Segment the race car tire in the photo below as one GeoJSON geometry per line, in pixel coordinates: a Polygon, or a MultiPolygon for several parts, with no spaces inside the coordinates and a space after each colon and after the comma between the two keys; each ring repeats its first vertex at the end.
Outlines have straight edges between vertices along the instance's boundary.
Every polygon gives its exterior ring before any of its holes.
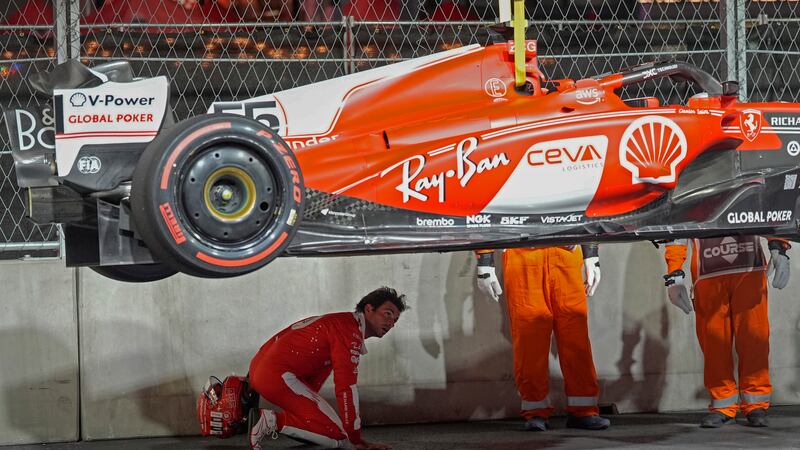
{"type": "Polygon", "coordinates": [[[132,216],[137,230],[147,246],[159,261],[172,265],[182,272],[195,276],[218,278],[242,275],[264,266],[282,253],[294,237],[303,213],[305,192],[301,171],[295,155],[281,137],[255,120],[231,114],[210,114],[187,119],[164,131],[147,146],[134,171],[131,195],[132,216]]]}
{"type": "Polygon", "coordinates": [[[153,264],[138,264],[126,265],[104,266],[91,266],[90,269],[103,276],[117,281],[136,283],[152,282],[167,278],[177,273],[176,269],[166,264],[159,263],[153,264]]]}

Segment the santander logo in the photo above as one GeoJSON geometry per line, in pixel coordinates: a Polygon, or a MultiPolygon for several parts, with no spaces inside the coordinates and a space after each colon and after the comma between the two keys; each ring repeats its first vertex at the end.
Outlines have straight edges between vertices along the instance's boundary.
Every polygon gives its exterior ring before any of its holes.
{"type": "Polygon", "coordinates": [[[676,178],[676,167],[686,156],[688,147],[685,135],[679,126],[672,120],[662,116],[651,115],[636,119],[627,127],[622,136],[619,147],[620,165],[632,173],[632,183],[636,184],[643,183],[657,184],[674,182],[676,178]]]}

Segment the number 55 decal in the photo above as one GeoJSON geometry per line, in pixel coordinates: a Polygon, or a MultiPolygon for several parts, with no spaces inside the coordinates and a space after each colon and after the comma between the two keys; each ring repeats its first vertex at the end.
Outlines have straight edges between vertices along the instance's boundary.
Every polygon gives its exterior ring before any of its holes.
{"type": "Polygon", "coordinates": [[[281,136],[285,136],[286,132],[286,122],[284,113],[275,100],[263,100],[259,101],[233,102],[216,102],[212,104],[209,112],[214,113],[228,113],[240,115],[259,121],[270,128],[281,136]]]}

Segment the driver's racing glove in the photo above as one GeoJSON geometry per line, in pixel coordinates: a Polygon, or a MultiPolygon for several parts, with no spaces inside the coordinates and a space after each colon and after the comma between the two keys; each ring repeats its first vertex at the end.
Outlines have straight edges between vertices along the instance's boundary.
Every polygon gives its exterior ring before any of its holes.
{"type": "Polygon", "coordinates": [[[693,310],[692,303],[689,297],[685,284],[685,274],[683,270],[676,270],[664,276],[665,284],[670,302],[679,308],[685,313],[688,314],[693,310]]]}
{"type": "Polygon", "coordinates": [[[767,277],[774,275],[772,279],[772,286],[778,289],[783,289],[788,283],[790,276],[790,267],[789,258],[786,252],[791,246],[785,241],[777,239],[770,239],[768,243],[768,247],[770,251],[770,257],[767,269],[767,277]]]}
{"type": "Polygon", "coordinates": [[[499,297],[503,292],[495,271],[494,256],[493,252],[489,251],[490,252],[481,252],[477,253],[478,262],[477,269],[477,283],[480,290],[492,298],[496,301],[499,301],[499,297]]]}

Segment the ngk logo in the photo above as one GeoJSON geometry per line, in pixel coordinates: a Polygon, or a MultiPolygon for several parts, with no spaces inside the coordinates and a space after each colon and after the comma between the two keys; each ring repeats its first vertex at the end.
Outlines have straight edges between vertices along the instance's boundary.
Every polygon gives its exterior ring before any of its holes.
{"type": "Polygon", "coordinates": [[[708,259],[718,257],[722,258],[729,263],[732,263],[741,253],[751,253],[755,251],[755,246],[753,242],[737,242],[733,237],[726,237],[716,246],[703,249],[703,258],[708,259]]]}
{"type": "Polygon", "coordinates": [[[491,215],[481,214],[476,214],[478,215],[466,216],[466,225],[489,225],[491,222],[491,215]]]}
{"type": "Polygon", "coordinates": [[[532,146],[526,156],[528,164],[532,166],[543,166],[564,165],[574,169],[589,166],[593,167],[593,163],[602,163],[605,158],[608,140],[606,136],[592,136],[590,137],[567,139],[542,143],[532,146]]]}

